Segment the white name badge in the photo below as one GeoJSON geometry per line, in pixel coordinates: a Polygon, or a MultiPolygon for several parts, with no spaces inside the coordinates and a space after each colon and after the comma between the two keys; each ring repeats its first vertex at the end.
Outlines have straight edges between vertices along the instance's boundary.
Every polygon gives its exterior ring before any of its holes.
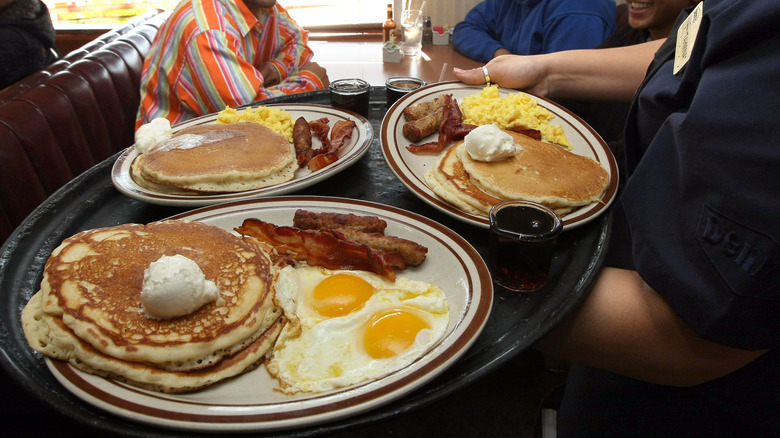
{"type": "Polygon", "coordinates": [[[675,53],[674,68],[673,73],[676,74],[686,65],[690,58],[700,25],[703,14],[704,1],[701,1],[697,6],[684,21],[678,29],[675,53]]]}

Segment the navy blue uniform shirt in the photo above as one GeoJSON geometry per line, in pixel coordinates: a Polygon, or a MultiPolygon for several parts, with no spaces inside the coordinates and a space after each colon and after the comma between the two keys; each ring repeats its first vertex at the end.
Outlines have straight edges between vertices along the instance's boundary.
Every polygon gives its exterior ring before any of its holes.
{"type": "Polygon", "coordinates": [[[768,353],[741,369],[719,379],[689,388],[663,387],[580,366],[572,368],[559,415],[559,436],[780,436],[780,352],[780,138],[780,2],[762,0],[704,0],[700,26],[688,61],[677,74],[673,70],[677,34],[675,30],[658,53],[630,111],[625,132],[627,181],[620,200],[630,232],[630,259],[626,265],[633,266],[641,275],[701,337],[725,345],[751,350],[770,349],[768,353]]]}

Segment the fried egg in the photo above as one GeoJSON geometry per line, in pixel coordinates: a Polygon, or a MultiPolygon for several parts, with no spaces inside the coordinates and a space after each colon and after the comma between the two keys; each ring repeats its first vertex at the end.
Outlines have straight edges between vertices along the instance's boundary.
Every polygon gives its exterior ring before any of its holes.
{"type": "Polygon", "coordinates": [[[448,304],[443,290],[432,284],[400,277],[394,283],[366,271],[332,270],[312,266],[288,267],[280,270],[276,286],[276,302],[283,310],[289,321],[278,338],[266,367],[271,374],[279,380],[281,391],[286,393],[309,392],[323,392],[380,378],[409,365],[437,344],[445,335],[449,321],[448,304]]]}

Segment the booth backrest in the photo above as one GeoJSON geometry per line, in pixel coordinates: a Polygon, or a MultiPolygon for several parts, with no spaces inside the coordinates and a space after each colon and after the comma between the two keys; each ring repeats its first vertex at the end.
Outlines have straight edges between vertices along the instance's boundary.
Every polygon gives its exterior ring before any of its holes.
{"type": "Polygon", "coordinates": [[[121,28],[110,32],[75,50],[49,66],[0,92],[0,242],[4,242],[14,229],[41,203],[55,191],[84,171],[133,144],[135,118],[140,98],[140,78],[143,61],[160,26],[171,13],[155,13],[141,17],[121,28]]]}

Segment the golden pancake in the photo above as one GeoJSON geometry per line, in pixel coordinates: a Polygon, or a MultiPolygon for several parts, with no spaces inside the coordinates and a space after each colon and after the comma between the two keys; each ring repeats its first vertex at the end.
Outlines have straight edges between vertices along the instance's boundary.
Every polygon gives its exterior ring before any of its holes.
{"type": "Polygon", "coordinates": [[[41,288],[42,312],[59,319],[76,337],[104,355],[124,361],[137,362],[172,371],[190,370],[215,365],[224,357],[237,353],[258,338],[278,320],[280,313],[273,303],[273,284],[276,273],[268,256],[257,247],[222,229],[197,222],[171,220],[144,225],[130,224],[84,231],[65,240],[52,254],[46,264],[41,288]],[[206,304],[191,314],[165,320],[149,318],[142,309],[141,292],[145,268],[162,256],[180,254],[196,262],[207,279],[215,282],[221,293],[217,301],[206,304]]]}
{"type": "Polygon", "coordinates": [[[187,127],[177,132],[170,139],[157,143],[152,149],[136,158],[132,166],[132,175],[139,185],[158,191],[173,192],[233,192],[260,188],[292,180],[297,166],[293,149],[287,138],[258,123],[241,122],[229,124],[204,124],[187,127]]]}
{"type": "Polygon", "coordinates": [[[437,160],[436,165],[427,171],[424,176],[426,184],[438,195],[461,210],[471,214],[486,216],[492,206],[502,201],[501,199],[488,195],[473,184],[457,156],[455,147],[451,147],[437,160]]]}
{"type": "Polygon", "coordinates": [[[560,146],[538,141],[524,135],[508,131],[513,136],[515,144],[520,146],[514,156],[500,161],[488,162],[473,160],[462,143],[458,144],[456,154],[474,184],[489,195],[506,200],[527,200],[543,204],[553,208],[577,207],[589,204],[600,199],[609,181],[608,174],[601,164],[590,158],[572,153],[560,146]]]}
{"type": "Polygon", "coordinates": [[[22,322],[28,342],[38,351],[52,358],[67,361],[80,370],[93,374],[114,379],[150,390],[172,393],[179,393],[193,391],[251,370],[260,365],[264,356],[270,351],[284,324],[284,318],[278,319],[253,341],[241,350],[208,367],[187,371],[169,371],[139,362],[129,362],[105,355],[77,337],[64,323],[62,319],[43,312],[42,300],[43,292],[37,292],[22,312],[22,322]]]}

